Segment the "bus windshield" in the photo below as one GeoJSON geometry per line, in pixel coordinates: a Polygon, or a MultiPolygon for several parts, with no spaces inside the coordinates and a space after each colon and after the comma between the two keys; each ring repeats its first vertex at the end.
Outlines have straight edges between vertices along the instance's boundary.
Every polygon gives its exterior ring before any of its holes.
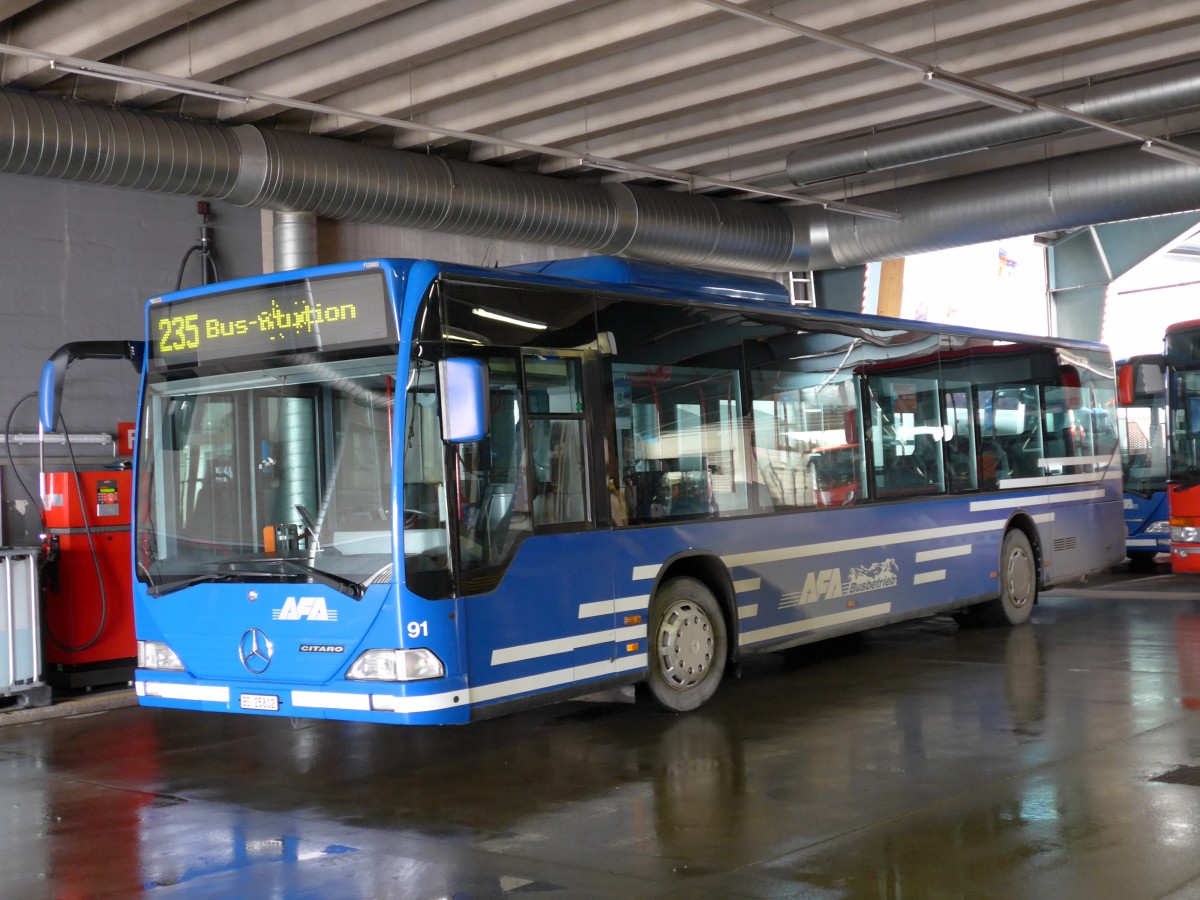
{"type": "Polygon", "coordinates": [[[1166,388],[1161,378],[1137,393],[1130,404],[1118,406],[1117,411],[1125,490],[1148,496],[1166,490],[1167,474],[1167,403],[1166,388]]]}
{"type": "Polygon", "coordinates": [[[360,585],[390,571],[392,542],[391,503],[391,447],[395,389],[394,356],[348,362],[319,362],[265,370],[148,380],[142,429],[137,565],[139,579],[158,592],[207,580],[227,580],[231,577],[313,579],[343,587],[360,585]]]}

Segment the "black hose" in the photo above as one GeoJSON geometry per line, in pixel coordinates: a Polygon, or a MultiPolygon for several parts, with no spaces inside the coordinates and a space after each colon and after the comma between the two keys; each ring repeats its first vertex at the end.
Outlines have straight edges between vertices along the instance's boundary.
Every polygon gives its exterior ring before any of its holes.
{"type": "Polygon", "coordinates": [[[46,634],[55,646],[66,653],[78,653],[91,648],[100,640],[107,622],[107,598],[94,537],[88,518],[86,505],[83,500],[84,492],[78,465],[69,436],[69,429],[60,411],[58,420],[62,424],[64,439],[71,462],[73,476],[80,501],[84,527],[95,569],[100,601],[100,620],[93,636],[86,642],[77,646],[67,646],[54,635],[46,621],[46,634]]]}
{"type": "Polygon", "coordinates": [[[175,290],[181,290],[185,271],[192,254],[198,251],[201,255],[201,285],[207,285],[220,281],[220,274],[214,255],[211,250],[210,242],[205,238],[199,243],[192,246],[185,252],[178,271],[175,290]]]}
{"type": "Polygon", "coordinates": [[[181,262],[178,272],[175,291],[179,291],[182,287],[182,284],[187,264],[192,254],[198,251],[204,254],[205,248],[200,244],[196,244],[189,248],[185,253],[181,262]]]}
{"type": "MultiPolygon", "coordinates": [[[[96,631],[88,641],[78,646],[70,646],[62,642],[52,631],[48,621],[44,622],[46,635],[55,646],[64,652],[75,653],[89,649],[100,640],[107,622],[107,597],[94,538],[82,499],[84,494],[78,466],[69,437],[67,425],[60,412],[59,419],[63,427],[64,438],[71,460],[73,475],[81,502],[85,533],[87,537],[95,568],[100,597],[101,617],[96,631]]],[[[38,392],[31,392],[18,399],[9,412],[4,425],[4,434],[7,458],[12,472],[37,511],[42,530],[45,531],[45,513],[42,503],[32,492],[21,476],[11,449],[11,423],[19,407],[27,401],[38,397],[38,392]]]]}
{"type": "Polygon", "coordinates": [[[9,412],[5,422],[4,435],[7,458],[11,469],[18,482],[33,505],[34,509],[40,511],[40,503],[38,499],[29,488],[21,476],[14,459],[11,447],[11,423],[18,408],[25,402],[39,396],[37,392],[31,392],[18,399],[9,412]]]}

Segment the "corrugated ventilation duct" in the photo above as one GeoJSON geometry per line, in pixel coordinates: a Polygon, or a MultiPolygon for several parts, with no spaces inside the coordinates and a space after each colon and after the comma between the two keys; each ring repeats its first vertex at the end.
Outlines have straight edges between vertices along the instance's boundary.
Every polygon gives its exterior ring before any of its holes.
{"type": "MultiPolygon", "coordinates": [[[[787,155],[787,175],[795,184],[802,185],[932,161],[1010,143],[1080,130],[1087,127],[1049,111],[1035,110],[1014,114],[988,108],[925,124],[897,128],[884,132],[795,150],[787,155]]],[[[1040,100],[1112,123],[1174,113],[1200,106],[1200,62],[1171,69],[1047,95],[1040,100]]]]}
{"type": "Polygon", "coordinates": [[[229,128],[61,100],[50,96],[0,91],[0,171],[227,201],[248,206],[558,246],[669,263],[767,272],[830,268],[1046,230],[1200,208],[1200,169],[1151,157],[1127,147],[858,198],[858,203],[904,213],[903,222],[858,218],[809,206],[786,208],[620,184],[591,185],[323,138],[244,126],[229,128]]]}
{"type": "Polygon", "coordinates": [[[215,199],[228,195],[237,179],[240,148],[230,131],[181,119],[154,116],[12,91],[0,91],[0,171],[111,186],[215,199]]]}
{"type": "Polygon", "coordinates": [[[809,208],[789,209],[798,233],[808,236],[809,267],[818,271],[1041,232],[1200,209],[1200,168],[1149,156],[1133,144],[1119,147],[856,198],[857,202],[904,212],[905,220],[897,223],[871,219],[855,219],[809,208]]]}

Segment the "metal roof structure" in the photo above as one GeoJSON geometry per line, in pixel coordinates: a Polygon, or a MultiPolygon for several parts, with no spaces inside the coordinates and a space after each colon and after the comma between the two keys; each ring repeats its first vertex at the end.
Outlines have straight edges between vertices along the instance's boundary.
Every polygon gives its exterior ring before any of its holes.
{"type": "MultiPolygon", "coordinates": [[[[1188,147],[1188,132],[1200,129],[1200,7],[1192,0],[1083,0],[908,2],[901,0],[769,0],[278,0],[52,0],[0,2],[0,90],[61,97],[224,127],[241,125],[396,150],[576,183],[635,187],[829,212],[834,219],[801,223],[797,243],[830,229],[930,220],[921,236],[812,254],[814,261],[833,265],[947,242],[929,227],[959,228],[942,209],[919,208],[926,186],[954,198],[953,180],[987,174],[976,194],[1003,192],[1005,171],[1025,166],[1025,193],[1043,177],[1029,166],[1116,147],[1140,151],[1119,158],[1123,194],[1136,194],[1138,172],[1162,172],[1164,164],[1200,176],[1200,154],[1188,147]]],[[[1013,218],[1010,234],[1093,221],[1200,207],[1187,199],[1106,206],[1099,202],[1111,162],[1071,188],[1089,194],[1086,211],[1013,218]]],[[[1174,175],[1158,185],[1166,197],[1190,196],[1174,175]]],[[[1042,201],[1052,207],[1068,182],[1054,181],[1042,201]]],[[[1003,211],[984,203],[977,214],[995,220],[1003,211]]]]}
{"type": "MultiPolygon", "coordinates": [[[[382,0],[263,0],[175,2],[168,0],[11,0],[0,4],[6,47],[0,81],[5,86],[227,123],[249,123],[425,152],[574,179],[632,180],[684,189],[737,193],[728,183],[843,202],[873,191],[1138,140],[1065,118],[1047,133],[870,172],[846,172],[797,187],[787,176],[786,159],[824,159],[832,147],[896,138],[935,138],[969,121],[1019,119],[1030,114],[1000,107],[1006,92],[1066,108],[1122,88],[1134,75],[1167,84],[1192,62],[1200,42],[1200,8],[1192,1],[913,2],[877,0],[733,3],[722,0],[382,0]],[[222,86],[234,99],[219,101],[174,79],[222,86]],[[933,72],[962,77],[969,88],[938,90],[933,72]],[[328,112],[254,98],[256,94],[330,107],[328,112]],[[986,85],[980,101],[968,92],[975,81],[986,85]],[[121,68],[99,73],[88,61],[121,68]]],[[[1200,126],[1199,96],[1195,105],[1105,119],[1148,138],[1167,139],[1200,126]]]]}

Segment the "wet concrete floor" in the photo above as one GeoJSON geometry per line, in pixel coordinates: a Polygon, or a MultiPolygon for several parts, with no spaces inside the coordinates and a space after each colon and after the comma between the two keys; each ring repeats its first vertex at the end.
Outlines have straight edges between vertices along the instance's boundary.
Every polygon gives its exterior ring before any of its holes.
{"type": "Polygon", "coordinates": [[[569,703],[466,727],[404,729],[396,727],[161,711],[120,706],[0,723],[0,898],[489,898],[530,895],[552,898],[1088,898],[1200,898],[1200,580],[1158,575],[1115,575],[1085,588],[1043,596],[1032,626],[1009,630],[961,630],[946,616],[884,629],[793,661],[777,656],[755,659],[700,712],[678,718],[618,703],[569,703]]]}

